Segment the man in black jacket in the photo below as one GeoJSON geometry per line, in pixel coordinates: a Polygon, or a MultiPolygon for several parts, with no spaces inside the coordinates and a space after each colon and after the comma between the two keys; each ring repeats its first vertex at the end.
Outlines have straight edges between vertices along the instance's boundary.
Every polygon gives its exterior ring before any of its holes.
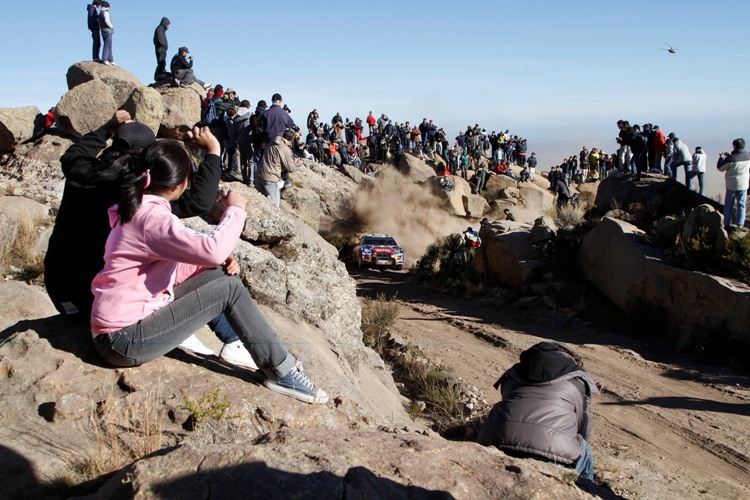
{"type": "Polygon", "coordinates": [[[157,63],[157,67],[155,71],[154,78],[155,82],[166,79],[169,75],[166,70],[166,60],[168,48],[168,42],[166,32],[170,24],[170,20],[164,16],[155,30],[153,40],[157,63]]]}
{"type": "Polygon", "coordinates": [[[93,43],[92,50],[92,61],[102,63],[100,55],[101,47],[101,37],[99,19],[99,13],[97,9],[101,6],[101,0],[94,0],[91,4],[87,5],[87,21],[88,29],[91,31],[93,43]]]}
{"type": "Polygon", "coordinates": [[[182,84],[188,85],[195,82],[207,89],[212,87],[212,83],[206,83],[196,77],[193,70],[194,56],[189,56],[188,58],[189,51],[187,47],[180,47],[177,54],[171,59],[170,68],[173,76],[179,85],[182,84]]]}

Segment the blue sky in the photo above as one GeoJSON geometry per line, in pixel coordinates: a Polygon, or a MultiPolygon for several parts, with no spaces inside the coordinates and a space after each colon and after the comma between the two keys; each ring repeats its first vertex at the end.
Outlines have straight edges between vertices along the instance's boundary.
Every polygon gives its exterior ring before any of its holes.
{"type": "MultiPolygon", "coordinates": [[[[615,121],[621,117],[635,123],[652,122],[677,133],[692,147],[702,145],[713,158],[719,151],[711,150],[748,133],[750,74],[750,3],[740,0],[707,2],[689,1],[538,1],[404,2],[386,0],[374,2],[224,2],[113,0],[111,14],[116,30],[113,46],[116,63],[150,84],[155,64],[152,35],[162,15],[171,18],[169,58],[181,44],[188,46],[196,59],[195,68],[199,78],[233,88],[254,103],[280,91],[299,125],[313,107],[326,119],[340,111],[344,117],[364,117],[370,109],[399,121],[432,118],[452,135],[474,122],[493,130],[508,129],[528,139],[532,150],[538,149],[542,165],[556,163],[563,154],[573,154],[584,144],[614,151],[615,121]],[[680,50],[675,56],[665,52],[665,41],[680,50]]],[[[33,104],[45,109],[55,104],[66,90],[65,73],[70,64],[90,58],[90,36],[86,26],[86,2],[39,0],[32,9],[22,1],[3,5],[4,27],[0,33],[5,77],[0,85],[0,108],[33,104]]]]}

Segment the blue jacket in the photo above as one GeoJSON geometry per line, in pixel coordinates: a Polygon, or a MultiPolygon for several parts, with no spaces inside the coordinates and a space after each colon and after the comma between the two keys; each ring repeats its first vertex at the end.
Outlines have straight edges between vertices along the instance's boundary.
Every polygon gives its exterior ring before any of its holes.
{"type": "Polygon", "coordinates": [[[290,115],[277,104],[274,104],[264,112],[260,119],[259,133],[265,140],[266,144],[271,144],[275,138],[281,136],[285,130],[293,127],[294,123],[290,115]]]}
{"type": "Polygon", "coordinates": [[[87,5],[88,21],[88,29],[93,32],[97,32],[100,30],[99,19],[99,14],[96,7],[92,4],[87,5]]]}

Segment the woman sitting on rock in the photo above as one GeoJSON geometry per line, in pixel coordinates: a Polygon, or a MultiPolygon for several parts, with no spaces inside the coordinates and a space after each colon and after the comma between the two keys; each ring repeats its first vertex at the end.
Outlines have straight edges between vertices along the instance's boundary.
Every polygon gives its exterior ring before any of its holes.
{"type": "MultiPolygon", "coordinates": [[[[123,367],[137,366],[167,353],[212,319],[224,313],[266,377],[264,384],[269,389],[309,403],[326,403],[329,395],[316,387],[304,373],[301,365],[283,346],[242,283],[236,276],[240,266],[231,255],[244,226],[246,201],[239,193],[230,191],[223,199],[225,211],[218,226],[208,235],[186,228],[172,212],[170,203],[178,199],[189,186],[194,176],[191,160],[184,148],[175,141],[162,141],[147,146],[130,165],[129,171],[122,180],[119,205],[109,208],[111,230],[105,246],[104,267],[94,279],[91,288],[94,298],[91,316],[91,327],[96,349],[108,363],[123,367]]],[[[218,140],[207,132],[215,144],[209,144],[209,150],[218,150],[218,140]]]]}
{"type": "Polygon", "coordinates": [[[586,441],[590,436],[592,428],[591,394],[599,392],[594,381],[569,351],[558,343],[542,342],[519,354],[521,361],[505,372],[494,387],[501,385],[502,400],[493,407],[479,435],[479,444],[494,445],[512,456],[541,458],[574,469],[583,478],[594,481],[594,467],[589,447],[586,441]]]}

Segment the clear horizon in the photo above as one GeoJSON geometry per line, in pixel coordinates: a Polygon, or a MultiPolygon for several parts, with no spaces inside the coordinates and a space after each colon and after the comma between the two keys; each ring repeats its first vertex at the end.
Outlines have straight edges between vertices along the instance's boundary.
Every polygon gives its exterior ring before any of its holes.
{"type": "MultiPolygon", "coordinates": [[[[585,146],[615,151],[616,119],[659,124],[665,132],[675,131],[691,148],[701,144],[709,155],[709,185],[723,192],[723,178],[710,167],[736,136],[750,138],[744,123],[750,109],[746,96],[750,85],[750,33],[745,25],[750,6],[742,1],[640,3],[629,5],[579,0],[564,3],[542,0],[513,4],[480,0],[463,6],[440,0],[425,4],[404,4],[388,0],[373,4],[341,5],[331,2],[289,2],[283,6],[250,2],[216,8],[192,2],[132,0],[126,3],[111,2],[111,16],[115,29],[113,52],[117,63],[149,84],[155,67],[152,33],[163,16],[170,18],[169,58],[184,44],[196,58],[195,71],[201,79],[236,89],[241,97],[256,103],[280,91],[299,125],[304,126],[308,112],[315,107],[326,121],[337,112],[351,118],[384,112],[395,121],[419,122],[425,117],[444,127],[450,137],[474,122],[490,130],[507,130],[528,139],[544,170],[585,146]],[[666,42],[679,49],[676,55],[666,52],[666,42]]],[[[0,107],[37,106],[42,112],[55,105],[67,90],[65,74],[71,64],[91,59],[91,38],[85,22],[87,2],[68,3],[40,0],[33,17],[22,3],[5,6],[6,26],[0,36],[5,47],[18,47],[5,55],[6,77],[0,85],[0,107]]]]}

